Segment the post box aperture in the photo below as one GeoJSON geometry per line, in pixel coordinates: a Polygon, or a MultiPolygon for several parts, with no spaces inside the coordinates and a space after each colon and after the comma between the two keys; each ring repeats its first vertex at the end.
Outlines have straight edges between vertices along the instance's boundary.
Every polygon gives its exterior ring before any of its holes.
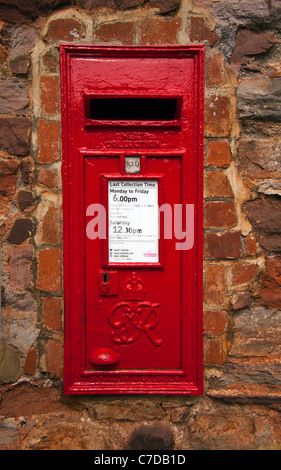
{"type": "Polygon", "coordinates": [[[63,216],[65,323],[64,389],[66,394],[136,393],[197,395],[202,393],[202,235],[203,101],[204,51],[202,46],[149,47],[110,47],[61,45],[62,136],[63,148],[63,216]]]}

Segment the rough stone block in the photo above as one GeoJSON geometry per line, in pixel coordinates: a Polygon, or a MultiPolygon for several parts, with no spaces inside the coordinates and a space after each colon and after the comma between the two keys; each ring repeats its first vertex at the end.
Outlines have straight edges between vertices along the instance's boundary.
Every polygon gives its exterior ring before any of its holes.
{"type": "Polygon", "coordinates": [[[15,117],[11,118],[2,118],[0,121],[0,144],[10,155],[21,156],[25,156],[29,154],[30,126],[30,122],[28,118],[20,117],[15,117]]]}
{"type": "Polygon", "coordinates": [[[0,114],[6,114],[14,112],[21,113],[26,112],[29,105],[29,101],[25,84],[22,80],[10,79],[4,78],[0,78],[0,114]]]}
{"type": "Polygon", "coordinates": [[[254,78],[241,80],[238,86],[237,91],[238,102],[237,106],[239,114],[242,119],[260,120],[280,122],[281,120],[281,76],[271,77],[254,78]]]}
{"type": "Polygon", "coordinates": [[[11,242],[12,243],[19,245],[20,244],[32,236],[33,236],[35,229],[35,222],[29,219],[17,219],[14,224],[7,238],[7,240],[11,242]]]}
{"type": "Polygon", "coordinates": [[[246,210],[247,216],[254,230],[258,234],[260,246],[269,251],[281,251],[281,220],[280,216],[281,210],[281,199],[277,196],[262,196],[244,203],[243,206],[246,210]]]}
{"type": "Polygon", "coordinates": [[[33,250],[31,246],[20,246],[18,247],[12,247],[10,254],[8,268],[9,269],[10,281],[11,285],[17,289],[22,289],[24,290],[32,288],[32,279],[33,281],[32,272],[32,264],[33,250]]]}

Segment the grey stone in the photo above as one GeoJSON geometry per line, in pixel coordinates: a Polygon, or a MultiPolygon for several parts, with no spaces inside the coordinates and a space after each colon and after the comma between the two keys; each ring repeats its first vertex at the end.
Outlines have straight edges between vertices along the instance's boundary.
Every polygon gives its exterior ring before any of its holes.
{"type": "Polygon", "coordinates": [[[238,105],[237,105],[241,119],[264,120],[279,122],[281,121],[281,77],[268,78],[262,77],[264,78],[257,78],[242,80],[239,84],[237,89],[238,105]]]}
{"type": "Polygon", "coordinates": [[[5,114],[13,112],[23,112],[27,110],[29,103],[29,101],[25,85],[22,80],[10,79],[0,79],[0,113],[5,114]]]}
{"type": "Polygon", "coordinates": [[[13,29],[11,36],[11,46],[8,58],[10,62],[10,66],[13,73],[20,74],[25,74],[28,72],[30,61],[30,54],[35,43],[38,38],[38,34],[33,28],[25,27],[18,27],[13,29]]]}

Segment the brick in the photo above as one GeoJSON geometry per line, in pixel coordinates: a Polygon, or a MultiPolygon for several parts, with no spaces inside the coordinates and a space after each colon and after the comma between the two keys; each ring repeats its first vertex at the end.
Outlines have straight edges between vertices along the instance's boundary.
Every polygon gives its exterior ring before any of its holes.
{"type": "Polygon", "coordinates": [[[43,304],[43,311],[45,323],[46,327],[53,330],[61,331],[62,329],[62,307],[60,301],[53,297],[48,297],[44,299],[43,304]]]}
{"type": "Polygon", "coordinates": [[[53,378],[62,378],[63,372],[63,367],[62,363],[63,359],[62,354],[62,349],[61,345],[49,340],[47,346],[47,350],[48,368],[50,375],[53,378]]]}
{"type": "Polygon", "coordinates": [[[205,59],[207,60],[206,61],[205,66],[206,86],[209,86],[207,87],[219,86],[223,84],[225,80],[224,58],[222,54],[215,54],[205,59]]]}
{"type": "Polygon", "coordinates": [[[223,361],[222,356],[222,347],[220,339],[214,338],[206,338],[204,342],[204,364],[207,365],[214,364],[218,365],[222,364],[223,361]]]}
{"type": "Polygon", "coordinates": [[[229,145],[227,141],[210,141],[207,148],[206,153],[206,161],[207,165],[214,166],[216,166],[220,168],[227,168],[231,161],[231,155],[229,145]]]}
{"type": "Polygon", "coordinates": [[[61,254],[59,249],[47,249],[43,250],[39,253],[38,260],[38,273],[37,288],[43,291],[58,292],[61,286],[61,254]]]}
{"type": "Polygon", "coordinates": [[[246,238],[245,236],[245,240],[246,250],[248,255],[252,255],[256,254],[257,250],[257,244],[255,235],[252,233],[250,233],[246,238]]]}
{"type": "Polygon", "coordinates": [[[60,133],[59,124],[56,122],[50,122],[40,119],[38,126],[38,139],[39,143],[38,156],[38,163],[49,163],[58,160],[59,156],[60,140],[60,133]]]}
{"type": "Polygon", "coordinates": [[[236,224],[236,218],[234,208],[234,204],[231,202],[207,202],[205,205],[205,227],[208,228],[230,227],[236,224]]]}
{"type": "Polygon", "coordinates": [[[217,264],[213,265],[206,265],[206,286],[204,294],[204,299],[208,304],[217,305],[221,305],[225,304],[226,300],[226,289],[225,272],[225,267],[220,265],[217,264]]]}
{"type": "Polygon", "coordinates": [[[96,30],[95,35],[99,40],[105,42],[118,41],[124,44],[132,44],[134,40],[135,23],[131,21],[126,22],[121,22],[109,23],[103,24],[96,30]]]}
{"type": "Polygon", "coordinates": [[[234,196],[233,191],[228,178],[225,174],[219,171],[215,171],[207,173],[206,184],[206,197],[210,198],[213,197],[229,197],[233,198],[234,196]]]}
{"type": "Polygon", "coordinates": [[[159,19],[152,18],[154,19],[147,19],[142,22],[140,26],[140,40],[141,44],[147,45],[168,44],[176,44],[177,40],[176,36],[181,24],[179,19],[174,18],[169,20],[159,19]]]}
{"type": "Polygon", "coordinates": [[[11,287],[12,286],[17,289],[23,290],[30,289],[32,286],[33,277],[32,274],[32,264],[33,250],[31,246],[21,246],[17,247],[13,247],[10,252],[8,263],[8,268],[11,287]]]}
{"type": "Polygon", "coordinates": [[[193,41],[207,41],[208,45],[214,46],[220,39],[221,38],[214,33],[206,26],[203,18],[199,17],[193,17],[192,16],[191,21],[190,39],[193,43],[193,41]]]}
{"type": "Polygon", "coordinates": [[[49,114],[56,114],[59,109],[59,96],[58,92],[59,88],[59,80],[58,76],[42,76],[40,81],[41,99],[41,108],[44,113],[49,114]]]}
{"type": "Polygon", "coordinates": [[[54,206],[50,206],[45,215],[42,222],[42,243],[55,245],[59,243],[60,239],[59,213],[59,209],[58,208],[54,206]]]}
{"type": "Polygon", "coordinates": [[[221,334],[225,332],[227,325],[227,315],[225,311],[219,310],[210,310],[212,311],[208,311],[204,312],[204,332],[209,335],[213,335],[216,336],[221,334]]]}
{"type": "Polygon", "coordinates": [[[228,136],[231,128],[231,123],[230,106],[229,99],[224,96],[218,96],[214,95],[206,100],[205,113],[205,135],[208,137],[224,137],[228,136]]]}
{"type": "Polygon", "coordinates": [[[56,172],[56,171],[51,170],[47,169],[40,169],[38,175],[38,182],[50,188],[58,188],[58,176],[56,172]]]}
{"type": "Polygon", "coordinates": [[[24,365],[24,370],[25,374],[32,375],[34,375],[36,371],[36,367],[38,358],[38,352],[36,349],[32,348],[27,352],[27,353],[24,365]]]}
{"type": "Polygon", "coordinates": [[[85,29],[84,25],[80,23],[77,19],[71,18],[58,18],[50,21],[46,35],[44,40],[51,41],[73,41],[85,35],[85,29]]]}
{"type": "Polygon", "coordinates": [[[222,234],[213,233],[209,233],[205,234],[204,239],[204,257],[207,259],[234,259],[242,257],[242,251],[241,232],[227,232],[222,234]]]}
{"type": "Polygon", "coordinates": [[[251,281],[251,280],[255,274],[257,268],[257,264],[245,264],[241,262],[237,262],[231,270],[231,277],[233,285],[246,283],[251,281]]]}

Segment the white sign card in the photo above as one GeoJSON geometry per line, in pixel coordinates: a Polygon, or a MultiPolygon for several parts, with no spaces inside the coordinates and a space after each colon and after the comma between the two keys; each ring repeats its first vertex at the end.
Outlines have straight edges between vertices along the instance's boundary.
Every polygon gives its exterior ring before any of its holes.
{"type": "Polygon", "coordinates": [[[108,195],[109,247],[109,262],[116,263],[159,263],[158,222],[158,180],[108,180],[108,195]]]}

